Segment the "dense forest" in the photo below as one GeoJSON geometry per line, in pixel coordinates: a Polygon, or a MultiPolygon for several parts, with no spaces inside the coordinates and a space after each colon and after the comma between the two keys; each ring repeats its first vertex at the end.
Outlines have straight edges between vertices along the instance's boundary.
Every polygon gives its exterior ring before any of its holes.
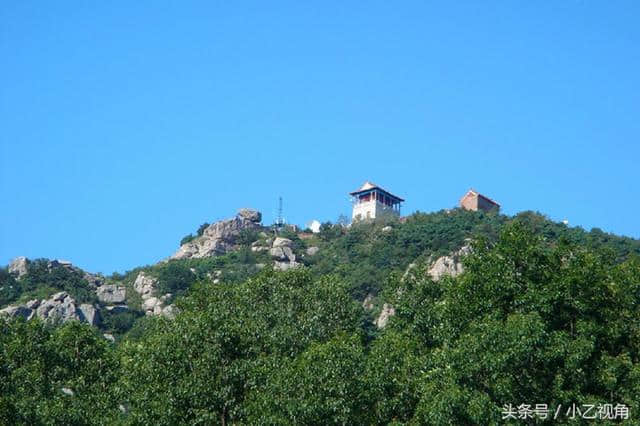
{"type": "MultiPolygon", "coordinates": [[[[640,241],[595,230],[588,231],[553,222],[538,213],[526,212],[513,216],[457,210],[413,214],[403,220],[356,224],[350,227],[326,222],[317,234],[285,228],[278,235],[288,238],[297,254],[316,246],[317,254],[299,257],[301,267],[279,272],[270,266],[268,254],[250,248],[265,237],[258,232],[243,232],[238,250],[216,257],[174,260],[102,278],[108,283],[117,282],[130,289],[141,271],[154,277],[180,310],[174,318],[144,315],[138,308],[142,301],[130,297],[130,310],[105,316],[98,328],[75,321],[58,324],[32,319],[0,319],[0,425],[75,424],[222,424],[516,424],[585,422],[592,414],[601,424],[618,423],[626,412],[627,424],[640,424],[640,241]],[[435,280],[427,271],[436,258],[456,252],[463,246],[471,247],[460,259],[465,272],[435,280]],[[385,304],[395,309],[386,326],[377,328],[375,320],[385,304]],[[115,342],[104,339],[104,332],[113,334],[115,342]]],[[[95,302],[82,275],[48,265],[46,260],[33,260],[21,279],[0,268],[0,306],[63,290],[82,301],[95,302]]]]}

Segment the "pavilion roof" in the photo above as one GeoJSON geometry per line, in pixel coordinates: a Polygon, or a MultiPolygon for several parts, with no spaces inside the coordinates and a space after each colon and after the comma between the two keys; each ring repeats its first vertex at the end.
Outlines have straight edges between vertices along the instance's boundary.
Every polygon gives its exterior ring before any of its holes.
{"type": "Polygon", "coordinates": [[[375,184],[369,181],[367,181],[357,190],[349,193],[353,196],[363,192],[371,191],[372,190],[377,189],[382,192],[402,202],[406,201],[400,197],[395,195],[375,184]]]}

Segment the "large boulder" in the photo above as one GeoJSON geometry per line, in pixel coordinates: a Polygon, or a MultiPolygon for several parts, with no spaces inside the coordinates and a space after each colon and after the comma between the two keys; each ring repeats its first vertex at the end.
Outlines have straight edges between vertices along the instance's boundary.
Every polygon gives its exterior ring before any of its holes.
{"type": "Polygon", "coordinates": [[[454,277],[461,274],[464,270],[461,260],[462,257],[470,253],[471,249],[469,245],[465,245],[460,249],[449,256],[445,256],[439,257],[436,261],[432,263],[427,272],[435,282],[439,280],[446,275],[454,277]]]}
{"type": "Polygon", "coordinates": [[[100,321],[100,317],[99,310],[94,306],[90,304],[81,304],[78,309],[79,317],[82,320],[93,326],[97,326],[100,321]]]}
{"type": "Polygon", "coordinates": [[[273,242],[272,247],[291,247],[292,243],[293,242],[289,239],[281,237],[276,237],[274,241],[273,242]]]}
{"type": "Polygon", "coordinates": [[[281,248],[283,252],[287,258],[290,262],[295,262],[296,258],[296,257],[291,248],[287,246],[285,246],[281,248]]]}
{"type": "Polygon", "coordinates": [[[40,305],[40,301],[36,299],[35,299],[28,301],[25,305],[27,308],[32,309],[38,309],[36,308],[40,305]]]}
{"type": "Polygon", "coordinates": [[[33,318],[34,311],[26,306],[9,306],[0,310],[0,316],[17,317],[22,317],[27,320],[33,318]]]}
{"type": "Polygon", "coordinates": [[[25,256],[17,257],[10,262],[8,266],[8,272],[15,275],[18,279],[22,277],[28,273],[27,264],[28,266],[28,260],[25,256]]]}
{"type": "Polygon", "coordinates": [[[220,221],[210,225],[204,230],[202,235],[189,242],[182,245],[177,252],[172,255],[169,259],[195,258],[199,258],[222,255],[237,248],[237,239],[241,232],[245,230],[257,230],[262,229],[259,223],[261,216],[260,212],[248,209],[241,209],[237,216],[231,219],[220,221]]]}
{"type": "Polygon", "coordinates": [[[270,256],[275,259],[283,261],[287,259],[287,257],[284,252],[284,250],[280,247],[274,247],[269,250],[269,252],[270,256]]]}
{"type": "Polygon", "coordinates": [[[126,299],[126,288],[121,286],[113,285],[103,285],[98,287],[96,291],[98,298],[101,302],[110,304],[117,303],[123,303],[126,299]]]}
{"type": "Polygon", "coordinates": [[[457,260],[450,256],[442,256],[435,261],[431,266],[428,271],[428,273],[434,281],[440,280],[443,276],[448,275],[454,277],[458,275],[463,271],[462,264],[456,261],[457,260]]]}
{"type": "Polygon", "coordinates": [[[238,211],[237,216],[240,218],[253,222],[257,223],[261,222],[262,218],[262,216],[260,212],[256,210],[247,208],[243,208],[238,211]]]}
{"type": "Polygon", "coordinates": [[[140,294],[144,300],[145,299],[151,296],[155,289],[155,284],[157,283],[157,279],[146,275],[144,272],[140,272],[136,278],[134,285],[134,290],[140,294]]]}
{"type": "Polygon", "coordinates": [[[79,311],[74,299],[67,295],[66,292],[62,292],[54,294],[50,299],[42,301],[36,312],[37,316],[42,320],[52,322],[65,322],[73,319],[82,320],[84,319],[79,315],[79,311]]]}
{"type": "Polygon", "coordinates": [[[154,297],[150,297],[143,302],[143,308],[147,311],[153,311],[156,306],[161,304],[161,302],[158,298],[154,297]]]}

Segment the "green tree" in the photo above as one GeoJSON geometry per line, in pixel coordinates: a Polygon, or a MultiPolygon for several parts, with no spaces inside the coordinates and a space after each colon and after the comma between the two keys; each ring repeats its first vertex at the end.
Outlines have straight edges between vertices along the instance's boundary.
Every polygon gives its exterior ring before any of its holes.
{"type": "Polygon", "coordinates": [[[257,387],[250,396],[247,405],[247,421],[252,424],[354,424],[371,424],[369,389],[361,373],[365,360],[364,350],[360,337],[353,335],[340,335],[328,342],[320,344],[313,344],[304,352],[289,362],[285,359],[275,368],[269,369],[264,387],[257,387]]]}
{"type": "Polygon", "coordinates": [[[173,321],[158,319],[147,335],[137,341],[125,342],[122,347],[122,388],[130,409],[130,421],[137,424],[216,423],[222,424],[241,421],[243,414],[243,404],[247,391],[261,385],[265,365],[273,365],[274,360],[295,357],[314,342],[325,342],[338,333],[355,330],[360,309],[350,298],[343,284],[330,277],[316,279],[307,271],[292,270],[282,274],[266,269],[256,277],[240,284],[201,284],[181,305],[183,312],[173,321]]]}
{"type": "Polygon", "coordinates": [[[113,386],[116,381],[118,365],[112,349],[106,341],[90,326],[73,321],[55,328],[37,321],[9,320],[0,319],[0,424],[66,424],[88,425],[112,423],[120,414],[113,386]]]}

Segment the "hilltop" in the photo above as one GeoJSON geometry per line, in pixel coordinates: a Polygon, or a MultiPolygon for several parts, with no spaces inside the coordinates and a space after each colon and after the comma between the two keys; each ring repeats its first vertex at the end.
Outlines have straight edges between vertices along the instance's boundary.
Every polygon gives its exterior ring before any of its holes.
{"type": "Polygon", "coordinates": [[[375,221],[363,221],[352,225],[324,223],[316,233],[293,225],[278,227],[261,225],[261,212],[243,208],[232,218],[210,224],[205,222],[196,232],[183,238],[177,251],[158,264],[138,267],[121,275],[101,276],[84,271],[67,261],[18,257],[0,271],[0,309],[0,313],[52,321],[77,319],[98,327],[106,333],[117,338],[123,335],[140,319],[146,315],[175,315],[174,301],[185,295],[196,282],[229,283],[240,282],[256,274],[265,267],[283,270],[300,267],[309,269],[316,276],[335,274],[346,283],[353,298],[371,308],[372,323],[384,303],[380,298],[390,277],[395,274],[402,274],[419,264],[438,275],[459,273],[462,268],[458,253],[473,239],[482,238],[494,243],[504,226],[514,221],[524,224],[551,245],[563,241],[589,248],[609,250],[619,263],[640,252],[640,241],[603,232],[597,229],[587,232],[580,228],[554,222],[536,212],[524,212],[512,217],[493,212],[473,211],[457,209],[428,213],[418,212],[400,219],[386,217],[375,221]]]}
{"type": "Polygon", "coordinates": [[[444,422],[483,423],[485,419],[499,419],[501,404],[541,401],[558,404],[573,400],[621,403],[637,411],[640,388],[640,288],[640,240],[555,223],[537,212],[524,212],[512,217],[493,211],[447,210],[345,224],[323,223],[316,232],[292,226],[264,226],[256,210],[242,209],[232,218],[211,224],[205,223],[180,241],[178,249],[161,262],[108,276],[94,275],[64,261],[18,258],[0,272],[0,312],[4,313],[1,359],[21,367],[0,370],[0,383],[8,383],[0,395],[0,421],[37,423],[61,414],[53,408],[40,412],[23,403],[33,399],[65,408],[68,422],[99,423],[96,407],[115,424],[198,422],[287,423],[292,417],[309,424],[331,419],[336,423],[383,424],[393,421],[438,424],[444,422]],[[38,388],[36,379],[66,358],[75,366],[38,388]],[[76,356],[66,352],[74,346],[93,354],[76,356]],[[601,371],[601,375],[573,377],[579,371],[601,371]],[[96,385],[105,396],[99,403],[92,398],[96,385]],[[52,364],[31,364],[23,359],[49,359],[52,364]],[[18,379],[17,371],[28,372],[30,379],[18,379]],[[100,358],[100,367],[88,362],[100,358]]]}

